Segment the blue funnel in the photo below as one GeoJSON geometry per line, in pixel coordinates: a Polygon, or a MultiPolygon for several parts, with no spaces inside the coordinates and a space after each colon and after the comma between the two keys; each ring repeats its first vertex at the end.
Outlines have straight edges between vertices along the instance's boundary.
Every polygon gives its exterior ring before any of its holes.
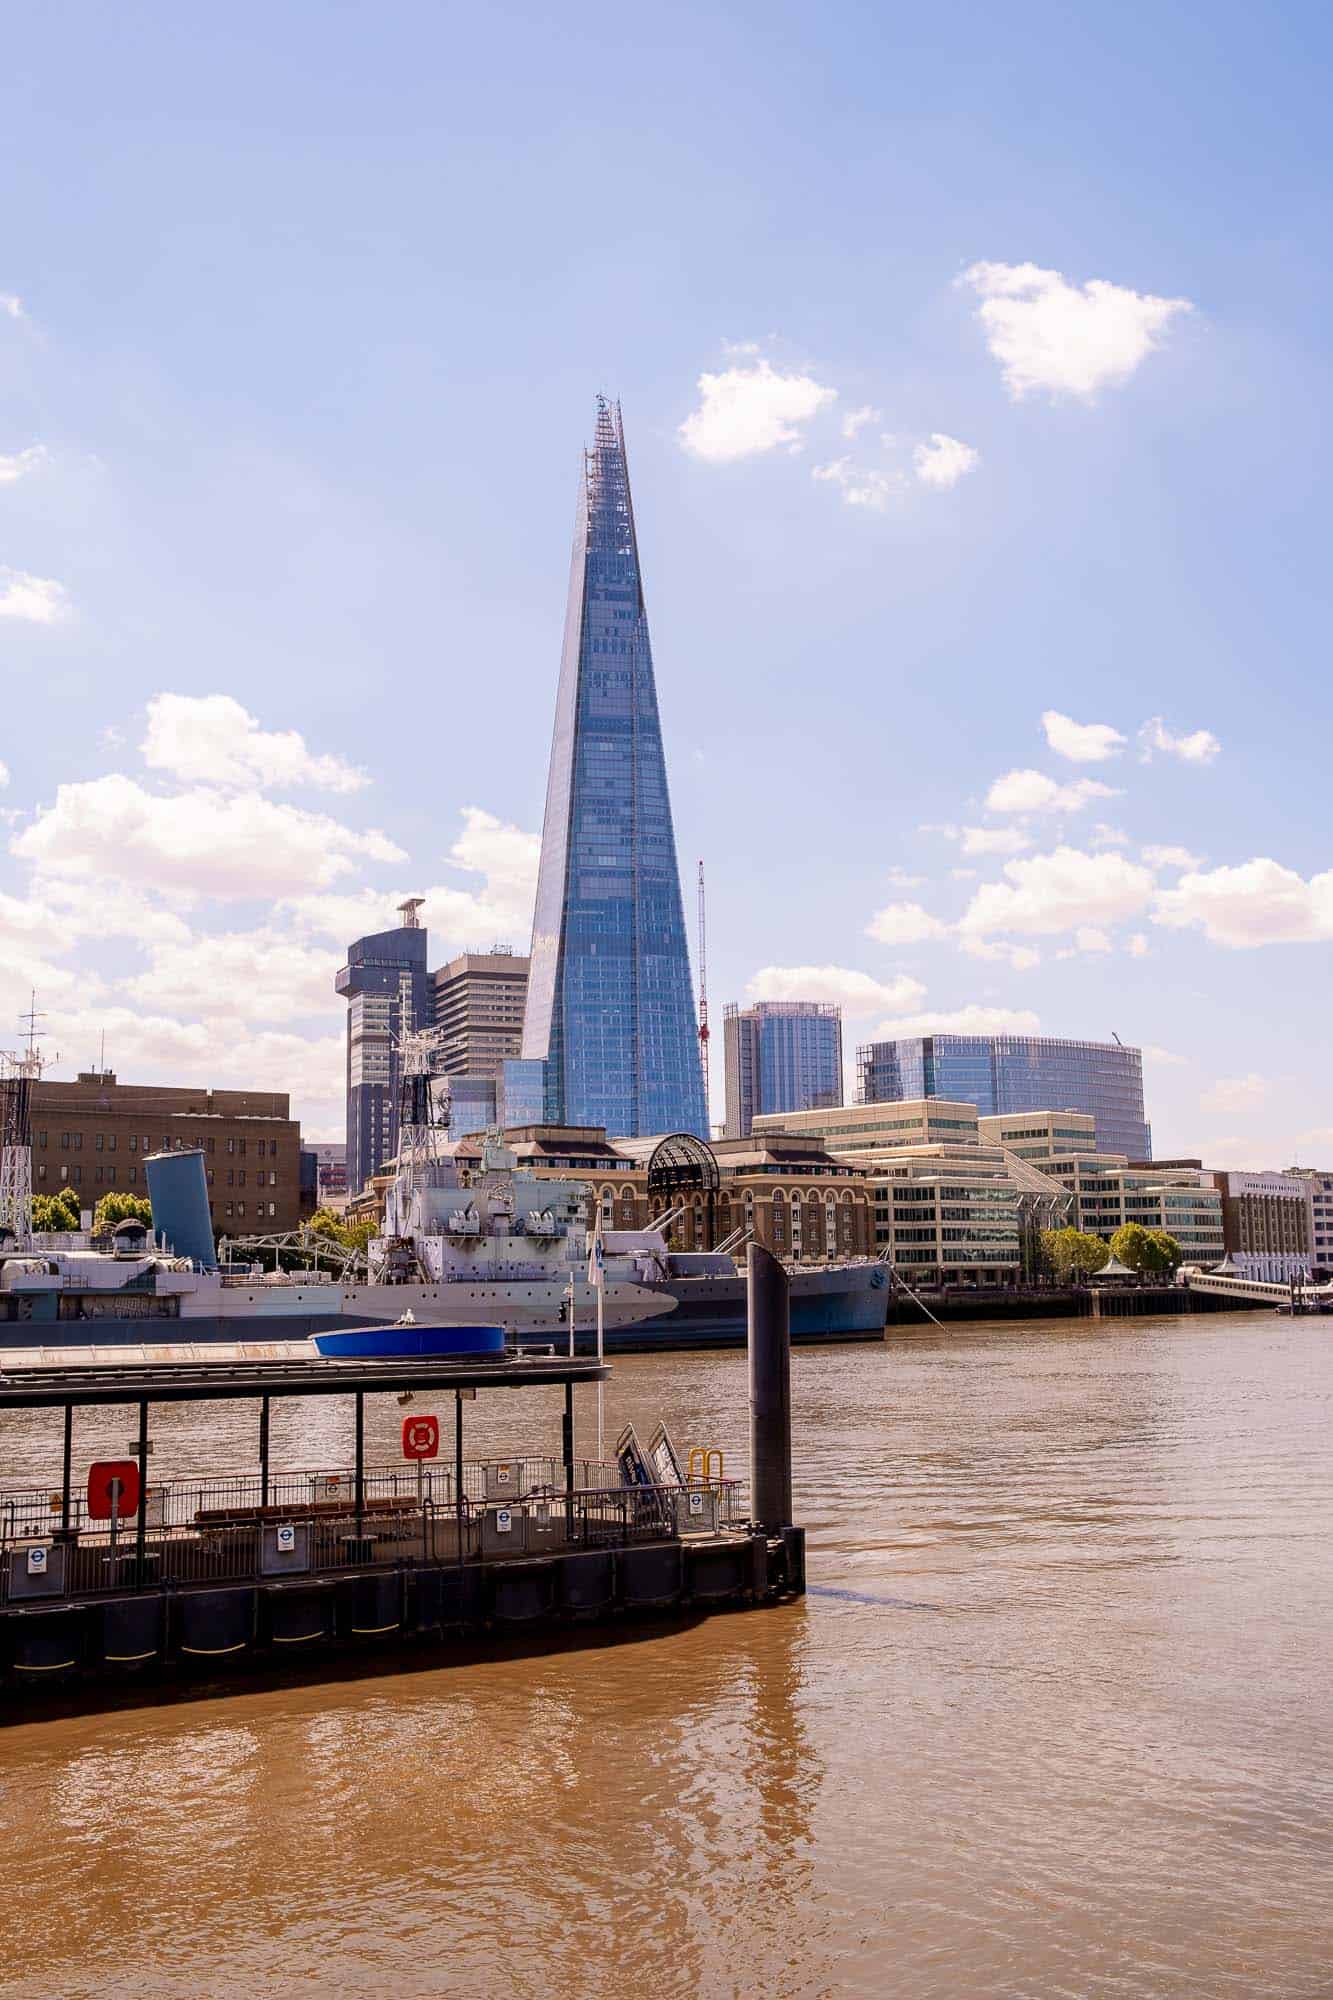
{"type": "Polygon", "coordinates": [[[196,1149],[158,1153],[144,1161],[154,1229],[174,1254],[189,1259],[206,1270],[217,1267],[203,1151],[196,1149]]]}

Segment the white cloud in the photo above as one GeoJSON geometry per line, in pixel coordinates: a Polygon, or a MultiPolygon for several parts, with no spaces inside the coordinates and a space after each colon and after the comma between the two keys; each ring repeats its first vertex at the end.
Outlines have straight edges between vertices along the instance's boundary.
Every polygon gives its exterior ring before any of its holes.
{"type": "Polygon", "coordinates": [[[801,442],[801,427],[835,399],[837,392],[806,375],[780,373],[764,358],[747,367],[734,367],[717,374],[703,373],[698,379],[700,405],[679,427],[680,440],[689,453],[710,463],[726,463],[801,442]]]}
{"type": "Polygon", "coordinates": [[[1144,1062],[1164,1067],[1182,1067],[1187,1065],[1187,1058],[1159,1045],[1151,1044],[1144,1044],[1141,1051],[1144,1062]]]}
{"type": "Polygon", "coordinates": [[[1005,940],[990,940],[978,937],[968,937],[961,940],[961,948],[970,956],[984,960],[1009,964],[1012,970],[1021,971],[1033,969],[1041,963],[1040,953],[1035,948],[1015,945],[1005,940]]]}
{"type": "Polygon", "coordinates": [[[985,801],[987,809],[995,812],[1038,813],[1079,811],[1093,799],[1120,796],[1115,789],[1093,779],[1079,779],[1063,785],[1048,776],[1033,769],[1020,769],[1005,774],[993,781],[985,801]]]}
{"type": "Polygon", "coordinates": [[[866,934],[878,942],[889,945],[905,945],[943,937],[948,934],[948,927],[917,903],[901,902],[888,905],[875,914],[866,926],[866,934]]]}
{"type": "Polygon", "coordinates": [[[331,819],[251,794],[231,795],[199,788],[168,797],[151,793],[123,774],[110,774],[95,780],[61,785],[55,801],[11,841],[11,851],[53,877],[111,876],[116,880],[190,900],[203,894],[225,900],[293,896],[331,884],[366,861],[402,862],[406,857],[382,832],[353,830],[331,819]]]}
{"type": "Polygon", "coordinates": [[[1104,761],[1116,755],[1126,742],[1125,736],[1111,725],[1103,723],[1080,723],[1052,709],[1042,713],[1041,721],[1048,745],[1053,752],[1075,763],[1094,763],[1104,761]]]}
{"type": "Polygon", "coordinates": [[[840,427],[842,436],[849,440],[854,439],[858,432],[867,425],[881,421],[882,417],[881,411],[869,405],[865,405],[849,412],[844,416],[840,427]]]}
{"type": "Polygon", "coordinates": [[[10,781],[10,773],[8,767],[0,760],[0,788],[6,787],[10,781]]]}
{"type": "Polygon", "coordinates": [[[1129,955],[1135,958],[1143,958],[1149,955],[1150,951],[1149,941],[1146,935],[1140,932],[1131,935],[1127,941],[1126,948],[1129,955]]]}
{"type": "Polygon", "coordinates": [[[1074,941],[1077,952],[1089,954],[1109,953],[1112,949],[1112,941],[1105,931],[1097,927],[1089,926],[1080,926],[1075,930],[1074,941]]]}
{"type": "Polygon", "coordinates": [[[1166,727],[1161,717],[1153,717],[1143,724],[1139,730],[1140,762],[1149,763],[1155,751],[1174,756],[1185,762],[1203,764],[1211,762],[1220,752],[1222,747],[1218,738],[1205,728],[1186,734],[1175,734],[1166,727]]]}
{"type": "Polygon", "coordinates": [[[0,485],[13,484],[46,462],[48,454],[44,446],[36,445],[25,448],[16,454],[0,454],[0,485]]]}
{"type": "Polygon", "coordinates": [[[65,589],[58,581],[39,577],[9,568],[0,567],[0,617],[10,617],[40,624],[53,624],[66,614],[68,607],[65,589]]]}
{"type": "Polygon", "coordinates": [[[885,1019],[874,1031],[872,1039],[899,1039],[934,1033],[952,1033],[964,1035],[979,1035],[1013,1033],[1037,1033],[1040,1028],[1039,1017],[1031,1010],[971,1004],[955,1010],[929,1010],[905,1017],[885,1019]]]}
{"type": "Polygon", "coordinates": [[[964,854],[975,856],[994,855],[1012,855],[1025,851],[1031,844],[1031,839],[1018,828],[985,828],[965,826],[960,831],[961,849],[964,854]]]}
{"type": "Polygon", "coordinates": [[[1142,858],[1150,865],[1157,868],[1172,868],[1194,872],[1202,866],[1201,860],[1185,847],[1176,845],[1145,845],[1140,850],[1142,858]]]}
{"type": "Polygon", "coordinates": [[[979,463],[980,455],[976,449],[945,434],[932,433],[928,443],[920,443],[915,447],[913,458],[916,475],[919,481],[941,490],[952,488],[967,473],[979,463]]]}
{"type": "Polygon", "coordinates": [[[334,992],[334,977],[342,961],[340,952],[322,951],[296,940],[290,933],[268,925],[249,932],[192,936],[185,942],[164,944],[153,949],[149,969],[125,982],[125,992],[150,1009],[220,1020],[283,1024],[312,1014],[329,1013],[341,1005],[334,992]]]}
{"type": "Polygon", "coordinates": [[[1188,301],[1143,294],[1098,278],[1081,286],[1069,283],[1060,273],[1028,263],[1017,265],[983,261],[973,264],[959,281],[972,287],[983,301],[978,310],[989,350],[1001,366],[1004,381],[1015,401],[1035,390],[1090,399],[1101,389],[1125,382],[1160,343],[1171,320],[1192,309],[1188,301]]]}
{"type": "Polygon", "coordinates": [[[1062,846],[1052,852],[1010,861],[1004,866],[1005,882],[982,884],[959,923],[962,936],[982,937],[999,932],[1047,936],[1107,926],[1138,914],[1149,904],[1154,888],[1152,873],[1115,852],[1093,854],[1062,846]]]}
{"type": "Polygon", "coordinates": [[[216,694],[198,697],[161,692],[147,704],[147,732],[140,747],[148,767],[168,772],[186,783],[232,787],[307,785],[342,793],[361,789],[368,781],[366,775],[335,754],[311,753],[299,731],[264,731],[255,717],[230,695],[216,694]]]}
{"type": "Polygon", "coordinates": [[[908,889],[922,886],[926,878],[920,875],[911,873],[895,865],[887,871],[885,879],[891,886],[908,889]]]}
{"type": "Polygon", "coordinates": [[[20,320],[26,317],[25,311],[21,299],[16,295],[12,294],[0,293],[0,310],[13,320],[20,320]]]}
{"type": "Polygon", "coordinates": [[[1263,1103],[1269,1094],[1270,1086],[1265,1077],[1253,1072],[1241,1077],[1218,1080],[1200,1095],[1200,1106],[1204,1111],[1230,1113],[1244,1111],[1263,1103]]]}
{"type": "Polygon", "coordinates": [[[1172,928],[1199,927],[1212,942],[1239,949],[1275,943],[1309,943],[1333,940],[1333,869],[1305,880],[1299,874],[1269,858],[1257,857],[1237,866],[1185,874],[1174,887],[1159,892],[1154,902],[1153,922],[1172,928]]]}
{"type": "Polygon", "coordinates": [[[760,969],[747,984],[747,995],[753,999],[800,1000],[840,1004],[853,1014],[865,1014],[878,1009],[903,1009],[919,1005],[927,989],[917,980],[904,976],[885,982],[858,970],[831,965],[809,966],[769,966],[760,969]]]}
{"type": "Polygon", "coordinates": [[[856,467],[848,456],[811,469],[815,480],[834,484],[838,487],[846,504],[883,512],[894,493],[901,490],[902,480],[896,475],[890,475],[873,469],[856,467]]]}
{"type": "Polygon", "coordinates": [[[1106,822],[1096,822],[1093,827],[1089,836],[1089,844],[1095,848],[1124,847],[1129,846],[1129,837],[1124,830],[1106,822]]]}

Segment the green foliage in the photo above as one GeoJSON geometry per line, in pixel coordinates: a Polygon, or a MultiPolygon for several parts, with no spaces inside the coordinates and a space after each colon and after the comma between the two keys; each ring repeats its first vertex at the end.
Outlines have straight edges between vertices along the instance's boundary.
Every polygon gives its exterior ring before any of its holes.
{"type": "Polygon", "coordinates": [[[1043,1254],[1057,1277],[1063,1281],[1075,1273],[1090,1273],[1099,1270],[1108,1260],[1110,1253],[1102,1238],[1068,1227],[1042,1232],[1041,1245],[1043,1254]]]}
{"type": "Polygon", "coordinates": [[[343,1248],[363,1252],[369,1241],[377,1232],[377,1225],[372,1219],[358,1219],[347,1223],[330,1209],[321,1208],[312,1215],[307,1226],[315,1234],[343,1248]]]}
{"type": "Polygon", "coordinates": [[[76,1231],[80,1228],[80,1212],[78,1199],[71,1187],[63,1187],[53,1194],[38,1193],[32,1197],[32,1226],[35,1231],[52,1233],[76,1231]]]}
{"type": "Polygon", "coordinates": [[[99,1232],[109,1231],[124,1220],[141,1221],[147,1229],[152,1226],[151,1203],[145,1198],[126,1191],[112,1191],[99,1198],[94,1215],[94,1231],[99,1232]]]}
{"type": "Polygon", "coordinates": [[[1111,1238],[1111,1253],[1129,1268],[1139,1274],[1151,1276],[1165,1275],[1178,1266],[1183,1256],[1182,1248],[1175,1238],[1160,1230],[1150,1230],[1137,1223],[1128,1223],[1119,1228],[1111,1238]]]}

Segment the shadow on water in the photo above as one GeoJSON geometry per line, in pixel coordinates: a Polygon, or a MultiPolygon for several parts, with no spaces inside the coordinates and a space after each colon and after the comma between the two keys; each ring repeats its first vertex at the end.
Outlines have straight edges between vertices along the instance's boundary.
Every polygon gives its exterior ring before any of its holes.
{"type": "Polygon", "coordinates": [[[834,1586],[807,1584],[807,1596],[837,1600],[856,1604],[904,1610],[943,1611],[949,1608],[940,1604],[834,1586]]]}

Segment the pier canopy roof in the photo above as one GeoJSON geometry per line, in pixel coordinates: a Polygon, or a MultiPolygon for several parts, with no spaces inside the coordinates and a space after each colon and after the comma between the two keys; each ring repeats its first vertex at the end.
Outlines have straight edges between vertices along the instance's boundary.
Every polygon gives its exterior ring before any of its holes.
{"type": "Polygon", "coordinates": [[[276,1397],[392,1393],[409,1389],[450,1391],[592,1383],[608,1378],[609,1370],[594,1359],[519,1356],[490,1361],[415,1357],[350,1361],[308,1357],[272,1359],[244,1358],[172,1358],[167,1351],[133,1359],[74,1360],[69,1350],[0,1350],[0,1408],[48,1408],[140,1402],[169,1402],[276,1397]]]}

